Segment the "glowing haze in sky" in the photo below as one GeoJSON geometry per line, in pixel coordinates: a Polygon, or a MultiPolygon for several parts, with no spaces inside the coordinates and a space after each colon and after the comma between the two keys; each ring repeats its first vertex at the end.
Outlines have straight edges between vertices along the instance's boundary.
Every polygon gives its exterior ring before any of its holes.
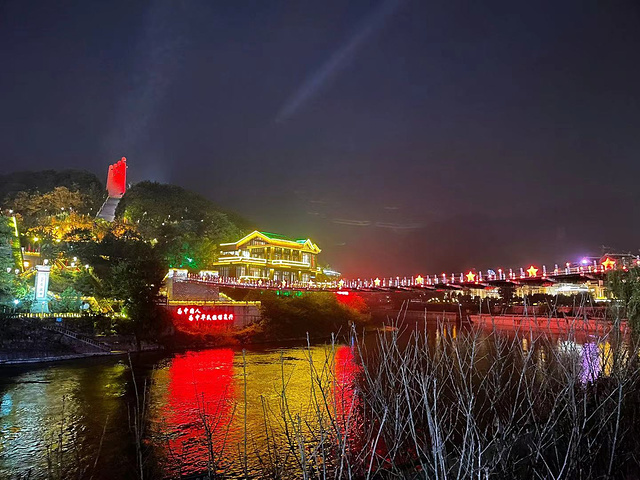
{"type": "Polygon", "coordinates": [[[135,2],[63,2],[6,0],[0,4],[0,140],[3,169],[85,168],[105,177],[107,165],[127,156],[131,182],[146,179],[181,184],[254,221],[260,228],[297,237],[310,236],[323,248],[323,259],[348,275],[406,275],[572,261],[610,249],[638,252],[640,227],[637,221],[640,138],[640,4],[635,0],[604,2],[581,0],[526,2],[500,1],[339,0],[291,2],[212,2],[207,0],[135,2]]]}

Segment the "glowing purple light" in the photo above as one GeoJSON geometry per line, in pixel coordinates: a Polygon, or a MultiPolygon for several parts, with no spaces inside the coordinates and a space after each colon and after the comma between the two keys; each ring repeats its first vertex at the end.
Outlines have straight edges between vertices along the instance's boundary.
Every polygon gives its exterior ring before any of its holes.
{"type": "Polygon", "coordinates": [[[584,343],[582,351],[582,367],[580,375],[582,383],[586,383],[595,381],[601,373],[602,367],[598,343],[584,343]]]}

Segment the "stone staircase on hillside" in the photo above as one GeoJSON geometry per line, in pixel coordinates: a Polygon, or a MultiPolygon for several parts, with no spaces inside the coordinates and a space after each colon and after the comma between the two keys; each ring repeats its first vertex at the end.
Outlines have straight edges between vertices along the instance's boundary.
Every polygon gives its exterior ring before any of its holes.
{"type": "Polygon", "coordinates": [[[119,203],[120,199],[115,197],[108,196],[104,203],[97,214],[97,218],[101,218],[109,222],[113,222],[114,221],[116,209],[119,203]]]}
{"type": "Polygon", "coordinates": [[[57,325],[48,325],[43,327],[46,330],[58,333],[63,335],[67,337],[91,346],[102,351],[107,352],[111,352],[112,350],[110,346],[105,343],[99,342],[93,339],[78,333],[65,327],[57,325]]]}

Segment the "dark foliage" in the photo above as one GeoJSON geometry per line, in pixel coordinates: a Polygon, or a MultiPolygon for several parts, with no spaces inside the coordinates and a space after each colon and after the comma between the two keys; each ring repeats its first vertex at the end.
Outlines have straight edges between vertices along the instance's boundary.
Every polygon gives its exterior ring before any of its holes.
{"type": "Polygon", "coordinates": [[[321,337],[330,335],[337,332],[345,334],[349,334],[351,325],[359,326],[367,322],[369,316],[338,301],[334,293],[308,292],[287,296],[278,294],[274,292],[266,292],[258,298],[262,303],[262,319],[256,327],[262,336],[267,339],[305,338],[307,333],[312,337],[321,337]]]}
{"type": "Polygon", "coordinates": [[[75,246],[79,255],[93,266],[93,275],[96,281],[96,294],[104,298],[118,299],[122,301],[125,313],[139,342],[143,339],[151,339],[162,329],[164,316],[157,302],[160,288],[166,269],[163,261],[156,250],[151,244],[133,236],[115,237],[109,233],[99,242],[80,243],[75,246]]]}
{"type": "Polygon", "coordinates": [[[177,186],[146,181],[135,185],[125,195],[118,206],[117,215],[136,225],[143,237],[154,241],[169,265],[176,267],[207,268],[217,257],[218,243],[234,241],[246,234],[251,228],[250,223],[236,214],[224,211],[202,196],[177,186]]]}
{"type": "Polygon", "coordinates": [[[619,318],[626,317],[632,330],[637,334],[640,333],[640,268],[636,267],[628,270],[614,270],[609,273],[607,279],[607,285],[612,294],[617,300],[612,306],[614,318],[619,318]]]}
{"type": "Polygon", "coordinates": [[[57,187],[65,187],[71,191],[79,191],[91,198],[91,207],[98,208],[106,196],[104,185],[95,174],[86,171],[66,170],[25,171],[8,173],[0,176],[0,199],[5,207],[11,203],[16,196],[21,193],[32,194],[36,193],[43,194],[51,192],[57,187]]]}

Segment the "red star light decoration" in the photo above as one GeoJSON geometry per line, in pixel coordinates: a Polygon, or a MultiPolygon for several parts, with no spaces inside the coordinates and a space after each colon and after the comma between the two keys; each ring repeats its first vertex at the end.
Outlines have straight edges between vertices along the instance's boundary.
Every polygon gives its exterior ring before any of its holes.
{"type": "Polygon", "coordinates": [[[602,261],[602,266],[603,266],[605,270],[614,269],[616,262],[616,261],[608,257],[607,256],[603,262],[602,261]]]}
{"type": "Polygon", "coordinates": [[[539,269],[535,268],[532,264],[527,271],[529,277],[536,277],[539,269]]]}

